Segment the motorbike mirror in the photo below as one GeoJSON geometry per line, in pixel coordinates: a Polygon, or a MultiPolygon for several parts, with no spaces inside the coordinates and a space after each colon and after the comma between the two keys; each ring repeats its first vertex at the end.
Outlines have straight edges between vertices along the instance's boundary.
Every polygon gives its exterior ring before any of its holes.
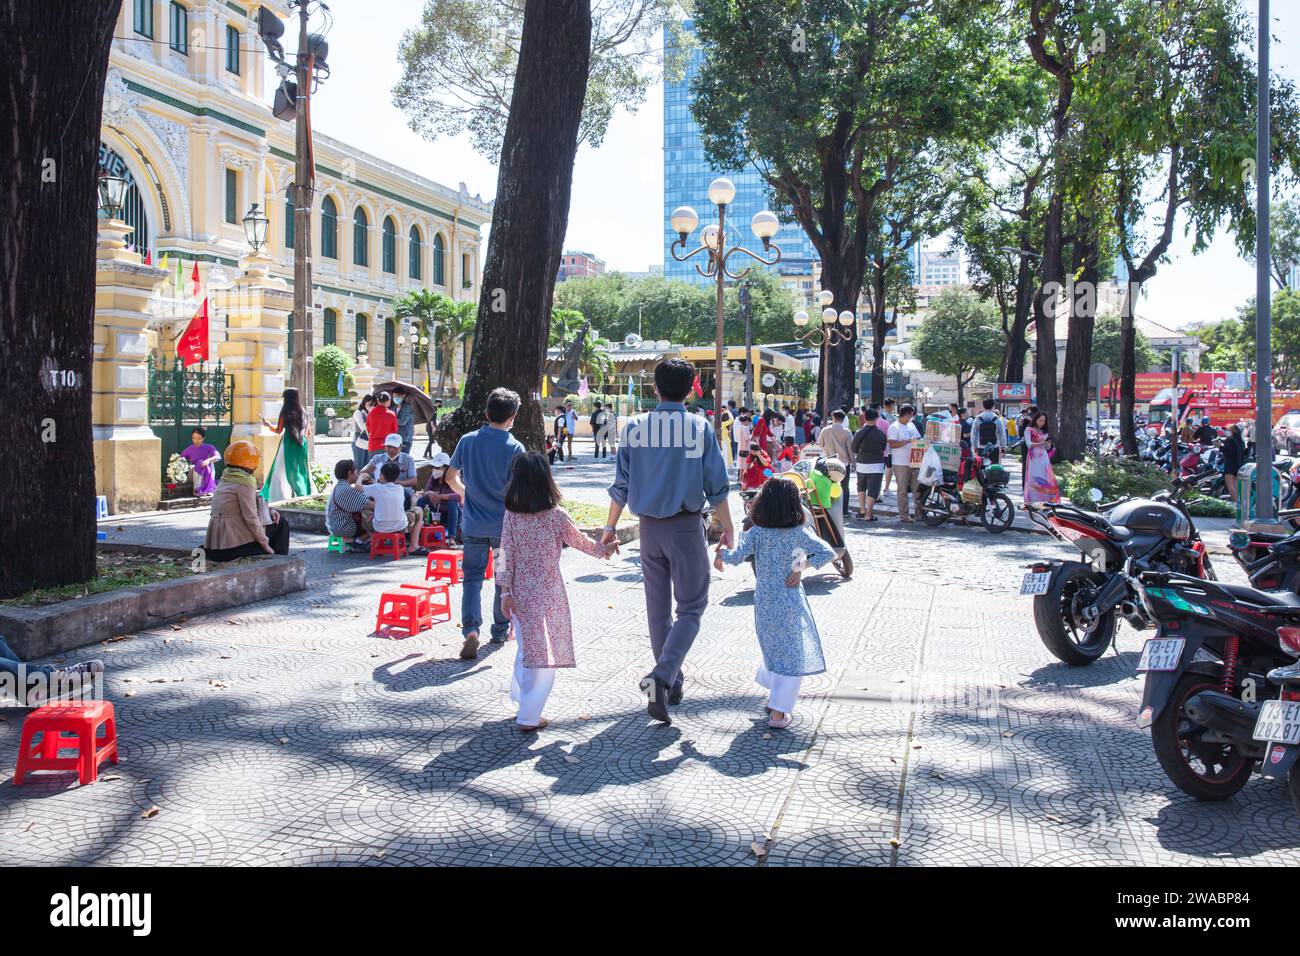
{"type": "Polygon", "coordinates": [[[1101,501],[1104,497],[1102,492],[1099,488],[1093,487],[1089,490],[1088,495],[1089,499],[1095,503],[1101,501]]]}

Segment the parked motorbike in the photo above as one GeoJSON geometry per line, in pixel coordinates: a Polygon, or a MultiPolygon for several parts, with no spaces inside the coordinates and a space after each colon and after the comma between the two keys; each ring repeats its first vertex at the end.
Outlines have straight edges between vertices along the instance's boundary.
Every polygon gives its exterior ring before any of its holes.
{"type": "Polygon", "coordinates": [[[1035,561],[1021,583],[1021,595],[1034,595],[1034,619],[1041,640],[1058,659],[1077,667],[1095,662],[1113,642],[1120,615],[1136,629],[1147,629],[1152,623],[1134,587],[1123,574],[1125,560],[1133,558],[1139,571],[1169,571],[1211,580],[1215,577],[1208,553],[1183,500],[1184,483],[1175,480],[1169,490],[1157,493],[1153,498],[1123,498],[1101,505],[1101,491],[1092,488],[1091,499],[1100,505],[1096,513],[1066,503],[1036,503],[1025,506],[1030,519],[1059,540],[1074,544],[1084,554],[1086,561],[1035,561]]]}
{"type": "Polygon", "coordinates": [[[957,481],[943,481],[931,487],[921,506],[921,518],[928,526],[939,527],[951,518],[964,518],[976,514],[985,529],[994,534],[1001,533],[1013,525],[1016,507],[1005,491],[1009,478],[1008,472],[999,465],[989,463],[988,457],[997,446],[991,444],[982,447],[963,465],[967,466],[967,475],[977,481],[981,489],[977,496],[966,493],[957,481]]]}
{"type": "Polygon", "coordinates": [[[1228,537],[1229,552],[1246,573],[1252,586],[1264,590],[1286,590],[1300,593],[1300,509],[1278,511],[1277,520],[1297,530],[1293,533],[1283,533],[1259,531],[1234,531],[1228,537]]]}
{"type": "Polygon", "coordinates": [[[1300,744],[1300,596],[1289,592],[1267,592],[1165,572],[1135,572],[1132,560],[1125,573],[1136,588],[1158,632],[1146,642],[1136,670],[1147,675],[1137,724],[1150,729],[1156,757],[1167,776],[1180,790],[1200,800],[1223,800],[1235,794],[1246,784],[1257,765],[1266,776],[1286,777],[1300,814],[1296,760],[1300,744]]]}

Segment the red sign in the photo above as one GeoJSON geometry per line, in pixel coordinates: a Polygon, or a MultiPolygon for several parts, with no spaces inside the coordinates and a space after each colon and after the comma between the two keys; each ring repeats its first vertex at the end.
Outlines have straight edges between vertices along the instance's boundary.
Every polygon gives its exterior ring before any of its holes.
{"type": "Polygon", "coordinates": [[[995,398],[1002,402],[1028,402],[1033,400],[1033,383],[995,383],[995,398]]]}

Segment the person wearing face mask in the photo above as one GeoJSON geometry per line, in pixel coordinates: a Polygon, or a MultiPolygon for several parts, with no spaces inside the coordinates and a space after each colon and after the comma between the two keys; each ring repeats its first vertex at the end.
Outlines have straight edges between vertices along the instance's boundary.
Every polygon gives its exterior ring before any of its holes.
{"type": "Polygon", "coordinates": [[[432,469],[424,491],[416,498],[416,507],[427,507],[441,515],[439,522],[446,530],[448,548],[458,543],[462,502],[460,497],[447,481],[447,469],[450,463],[450,458],[445,452],[440,452],[432,458],[432,469]]]}
{"type": "Polygon", "coordinates": [[[401,451],[409,455],[413,444],[414,424],[414,407],[407,390],[401,386],[396,386],[393,391],[394,410],[397,418],[397,431],[401,438],[401,451]]]}

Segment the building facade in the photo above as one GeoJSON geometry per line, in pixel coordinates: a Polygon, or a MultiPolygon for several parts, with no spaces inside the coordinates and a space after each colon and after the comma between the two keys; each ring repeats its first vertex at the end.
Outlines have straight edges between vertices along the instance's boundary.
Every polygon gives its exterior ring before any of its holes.
{"type": "MultiPolygon", "coordinates": [[[[248,249],[242,220],[254,203],[268,216],[271,273],[292,288],[294,228],[289,188],[294,174],[295,125],[274,118],[264,95],[268,57],[257,32],[257,5],[216,0],[124,0],[113,46],[104,103],[101,166],[130,180],[125,219],[134,227],[126,242],[154,264],[182,262],[184,295],[167,288],[150,303],[158,354],[167,356],[197,306],[189,281],[193,263],[198,263],[204,293],[212,267],[235,268],[248,249]]],[[[477,300],[482,227],[491,217],[491,204],[425,178],[319,132],[313,137],[317,180],[312,212],[314,348],[334,343],[355,356],[364,341],[378,378],[423,379],[392,315],[391,301],[407,290],[426,287],[456,300],[477,300]]],[[[226,316],[217,308],[209,318],[213,354],[227,333],[226,316]]],[[[261,3],[286,20],[291,12],[284,0],[261,3]]],[[[459,373],[468,355],[468,344],[456,358],[459,373]]],[[[286,339],[285,362],[293,357],[286,339]]]]}
{"type": "Polygon", "coordinates": [[[576,276],[592,277],[604,274],[606,267],[606,262],[589,253],[577,250],[565,250],[562,254],[559,269],[557,273],[557,283],[576,276]]]}
{"type": "MultiPolygon", "coordinates": [[[[679,236],[671,230],[670,221],[672,210],[681,205],[693,206],[700,214],[702,226],[717,220],[707,198],[707,186],[717,176],[728,176],[736,185],[736,197],[727,210],[728,244],[739,243],[757,254],[763,254],[762,242],[753,236],[750,226],[752,214],[769,207],[768,188],[756,167],[739,170],[718,170],[706,159],[699,128],[691,112],[692,95],[690,87],[703,62],[703,50],[695,43],[682,79],[676,83],[664,79],[663,136],[664,214],[664,273],[667,278],[703,283],[709,281],[697,273],[694,262],[676,262],[670,249],[679,236]]],[[[820,257],[798,224],[783,223],[773,241],[782,249],[782,259],[788,266],[804,259],[805,271],[811,273],[811,263],[820,257]]],[[[693,20],[684,22],[684,33],[693,34],[693,20]]],[[[663,39],[666,45],[676,42],[666,28],[663,39]]],[[[698,242],[698,230],[693,239],[698,242]]]]}

